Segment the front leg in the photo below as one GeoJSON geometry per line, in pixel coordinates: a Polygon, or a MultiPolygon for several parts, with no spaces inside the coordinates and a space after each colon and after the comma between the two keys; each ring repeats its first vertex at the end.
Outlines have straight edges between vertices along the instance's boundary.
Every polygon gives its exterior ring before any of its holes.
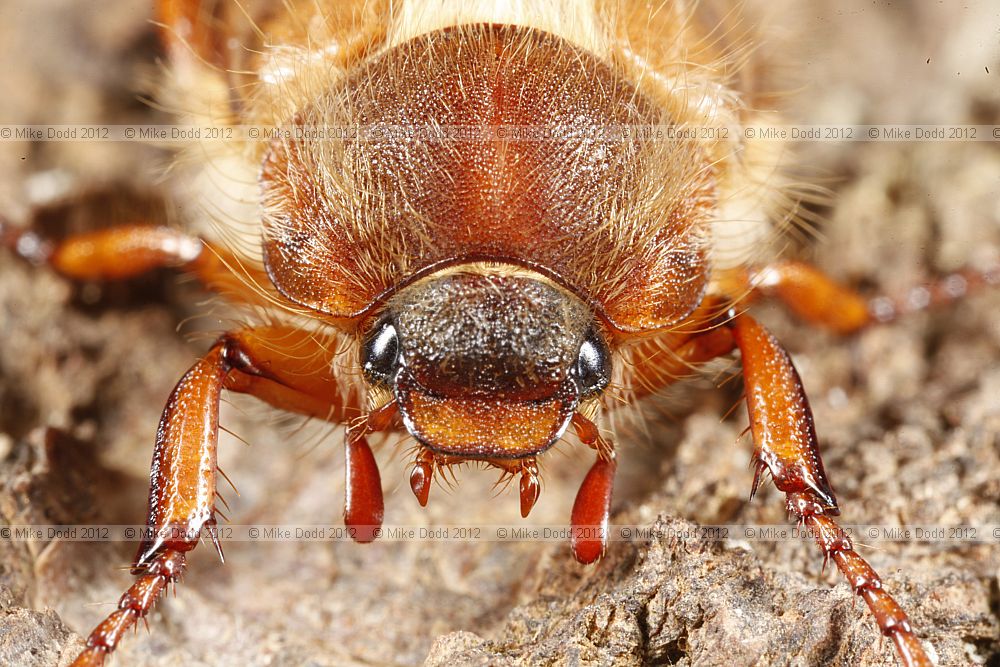
{"type": "Polygon", "coordinates": [[[224,345],[218,343],[184,375],[170,396],[158,427],[151,471],[151,484],[147,522],[148,530],[156,535],[147,535],[139,548],[133,572],[138,578],[121,598],[117,609],[96,627],[87,638],[86,647],[73,663],[73,667],[100,666],[128,629],[145,616],[167,584],[177,580],[185,569],[187,552],[196,546],[201,529],[214,521],[215,510],[219,400],[224,381],[230,370],[224,345]]]}
{"type": "MultiPolygon", "coordinates": [[[[132,572],[138,578],[119,600],[118,608],[92,631],[73,667],[101,666],[128,629],[147,614],[162,591],[184,573],[187,552],[197,545],[202,529],[214,525],[216,510],[218,420],[221,392],[225,388],[251,394],[280,408],[343,423],[361,414],[354,394],[342,395],[330,371],[338,339],[319,341],[313,334],[286,327],[274,326],[236,332],[222,337],[180,380],[167,402],[156,434],[145,539],[140,545],[132,572]]],[[[372,453],[362,435],[389,425],[384,415],[375,413],[352,430],[348,445],[348,489],[348,522],[354,515],[367,525],[381,518],[381,486],[372,453]]]]}
{"type": "Polygon", "coordinates": [[[763,470],[770,473],[777,488],[786,494],[788,510],[812,531],[825,559],[832,559],[856,592],[868,605],[883,635],[890,636],[905,667],[930,667],[931,663],[902,608],[884,589],[877,573],[854,549],[851,541],[832,517],[839,514],[836,501],[822,465],[811,411],[800,379],[787,353],[770,333],[748,315],[737,315],[728,323],[741,355],[747,405],[755,448],[754,457],[757,467],[753,487],[755,492],[763,470]]]}

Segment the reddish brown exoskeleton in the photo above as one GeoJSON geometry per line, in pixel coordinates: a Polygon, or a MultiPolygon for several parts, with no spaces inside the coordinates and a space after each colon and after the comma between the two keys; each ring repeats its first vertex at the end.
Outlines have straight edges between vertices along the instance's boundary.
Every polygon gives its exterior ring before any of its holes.
{"type": "MultiPolygon", "coordinates": [[[[573,553],[583,563],[602,556],[616,464],[615,447],[598,429],[609,384],[632,401],[662,389],[699,364],[739,350],[755,449],[754,490],[766,472],[786,495],[788,510],[814,532],[824,559],[832,560],[867,604],[904,665],[931,665],[905,614],[834,521],[840,510],[820,459],[809,403],[787,352],[745,309],[758,296],[775,296],[808,321],[846,334],[901,312],[888,301],[871,304],[803,264],[749,262],[771,233],[766,202],[747,199],[752,187],[773,178],[774,157],[737,131],[747,119],[740,79],[723,73],[732,58],[701,16],[675,2],[652,8],[641,2],[445,2],[341,0],[234,4],[194,0],[159,0],[158,9],[174,72],[161,97],[189,111],[192,123],[276,128],[267,141],[220,141],[187,162],[252,185],[219,198],[233,203],[226,214],[258,227],[259,250],[236,249],[163,228],[131,227],[100,232],[51,245],[8,229],[5,244],[76,279],[119,279],[171,264],[266,314],[267,324],[225,333],[180,380],[167,403],[156,436],[148,514],[152,537],[140,545],[133,570],[136,580],[113,613],[92,632],[76,665],[99,665],[182,570],[202,528],[216,522],[218,405],[223,389],[250,394],[278,408],[347,425],[345,521],[361,542],[372,540],[383,519],[382,485],[367,435],[402,428],[419,444],[409,482],[420,504],[427,504],[433,478],[444,468],[474,459],[519,479],[521,515],[527,516],[539,495],[538,458],[571,428],[595,456],[572,507],[573,553]],[[695,128],[657,141],[637,134],[647,128],[695,128]]],[[[945,301],[997,275],[954,276],[925,301],[945,301]]],[[[195,195],[224,207],[204,188],[195,195]]]]}

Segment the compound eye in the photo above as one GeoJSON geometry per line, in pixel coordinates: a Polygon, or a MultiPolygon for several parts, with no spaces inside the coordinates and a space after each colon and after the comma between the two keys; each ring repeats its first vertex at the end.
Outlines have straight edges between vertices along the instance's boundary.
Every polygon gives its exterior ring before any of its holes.
{"type": "Polygon", "coordinates": [[[611,355],[607,345],[597,331],[591,330],[581,345],[575,370],[582,397],[598,393],[608,385],[611,375],[611,355]]]}
{"type": "Polygon", "coordinates": [[[378,323],[365,337],[361,350],[363,371],[369,382],[373,384],[388,384],[394,376],[398,367],[399,349],[399,342],[396,328],[391,320],[385,319],[378,323]]]}

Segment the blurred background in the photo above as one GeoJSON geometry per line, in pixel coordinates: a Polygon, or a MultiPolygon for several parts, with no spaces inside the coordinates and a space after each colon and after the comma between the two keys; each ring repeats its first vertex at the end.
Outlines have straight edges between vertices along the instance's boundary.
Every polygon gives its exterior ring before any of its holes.
{"type": "MultiPolygon", "coordinates": [[[[177,596],[156,607],[151,634],[125,639],[117,665],[568,664],[783,665],[894,665],[892,650],[834,570],[821,575],[818,551],[809,543],[663,541],[612,544],[607,558],[595,568],[578,566],[562,543],[231,543],[224,567],[210,547],[197,549],[177,596]]],[[[142,523],[155,424],[170,388],[204,348],[201,332],[222,326],[205,293],[168,271],[120,285],[71,285],[48,272],[0,254],[0,523],[142,523]]],[[[848,523],[1000,525],[1000,296],[985,292],[957,306],[843,339],[799,326],[777,308],[762,307],[759,314],[791,350],[811,397],[827,467],[848,523]]],[[[995,2],[935,3],[846,2],[766,3],[746,3],[764,36],[760,51],[783,90],[782,113],[791,122],[823,124],[1000,124],[1000,9],[995,2]]],[[[1000,143],[802,142],[790,147],[798,172],[835,192],[832,202],[808,207],[821,221],[819,239],[791,250],[868,293],[894,293],[952,269],[1000,262],[1000,143]]],[[[155,77],[162,57],[145,1],[6,0],[0,3],[0,123],[157,123],[166,119],[137,94],[139,83],[155,77]]],[[[691,522],[787,524],[782,498],[770,485],[748,503],[751,475],[743,409],[722,418],[741,391],[722,368],[645,407],[647,427],[623,429],[614,521],[693,529],[691,522]]],[[[167,153],[138,143],[0,142],[0,216],[56,234],[134,221],[172,219],[184,203],[161,200],[167,153]]],[[[134,545],[0,540],[0,664],[68,665],[81,640],[127,588],[134,545]]],[[[252,445],[223,434],[221,464],[241,493],[224,492],[234,523],[339,523],[344,489],[340,434],[278,416],[236,396],[226,406],[222,424],[252,445]]],[[[1000,665],[1000,542],[884,543],[863,550],[944,664],[1000,665]]],[[[494,473],[465,470],[452,490],[435,487],[427,510],[419,508],[406,486],[406,447],[393,438],[379,447],[389,524],[519,524],[516,494],[493,492],[494,473]]],[[[545,487],[527,525],[564,524],[590,455],[565,444],[545,461],[545,487]]]]}

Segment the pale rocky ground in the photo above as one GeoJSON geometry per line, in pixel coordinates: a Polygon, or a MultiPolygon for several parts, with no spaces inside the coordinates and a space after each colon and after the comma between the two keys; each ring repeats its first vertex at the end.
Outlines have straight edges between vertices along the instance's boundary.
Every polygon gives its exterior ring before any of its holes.
{"type": "MultiPolygon", "coordinates": [[[[184,584],[151,615],[152,634],[126,640],[115,665],[621,664],[847,666],[896,664],[870,617],[834,571],[821,576],[819,551],[810,543],[674,540],[613,543],[607,558],[595,567],[577,566],[563,543],[230,543],[224,567],[209,547],[197,549],[184,584]]],[[[204,346],[204,337],[185,335],[224,326],[208,317],[188,322],[206,296],[167,272],[126,285],[73,287],[50,273],[0,255],[0,523],[137,523],[142,521],[153,432],[167,392],[204,346]]],[[[984,293],[948,309],[842,339],[798,325],[773,306],[758,312],[790,348],[812,398],[826,464],[848,523],[1000,525],[1000,293],[984,293]]],[[[804,83],[790,98],[791,118],[814,123],[1000,123],[1000,12],[983,1],[949,8],[931,3],[845,3],[829,0],[790,17],[773,10],[767,20],[784,29],[789,71],[804,83]]],[[[801,161],[838,195],[833,205],[814,209],[824,217],[823,240],[797,252],[837,276],[870,291],[897,292],[929,275],[1000,259],[1000,152],[994,142],[969,143],[812,143],[799,145],[801,161]]],[[[129,93],[137,67],[155,58],[142,2],[0,2],[0,122],[126,122],[158,118],[129,93]]],[[[720,419],[738,397],[738,382],[716,390],[711,377],[685,385],[661,405],[647,405],[648,427],[623,431],[614,521],[690,531],[698,522],[788,525],[779,494],[769,485],[749,504],[748,441],[736,441],[747,420],[742,410],[720,419]]],[[[126,588],[133,544],[0,541],[0,665],[67,665],[82,638],[126,588]]],[[[1000,541],[977,543],[882,543],[864,550],[935,650],[941,665],[1000,664],[1000,541]]],[[[249,400],[234,399],[222,421],[253,446],[223,436],[222,464],[242,494],[227,494],[235,523],[337,523],[344,484],[338,436],[268,415],[249,400]]],[[[52,210],[38,224],[54,232],[128,220],[132,210],[144,210],[162,155],[134,144],[0,143],[0,211],[13,221],[28,221],[35,202],[84,189],[114,191],[116,197],[52,210]]],[[[492,475],[468,470],[452,492],[434,488],[429,508],[420,509],[406,487],[404,454],[390,443],[381,448],[389,523],[520,525],[515,496],[491,494],[492,475]]],[[[568,447],[548,460],[545,491],[528,524],[563,524],[589,459],[568,447]]]]}

